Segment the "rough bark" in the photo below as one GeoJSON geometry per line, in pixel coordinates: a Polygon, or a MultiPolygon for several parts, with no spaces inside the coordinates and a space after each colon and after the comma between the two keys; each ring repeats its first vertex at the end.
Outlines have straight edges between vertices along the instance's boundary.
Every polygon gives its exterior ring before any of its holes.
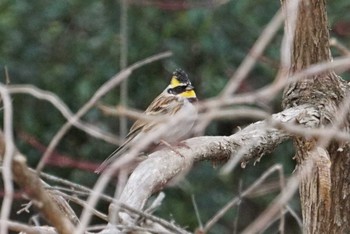
{"type": "MultiPolygon", "coordinates": [[[[300,183],[300,192],[302,212],[305,233],[350,233],[350,201],[349,197],[350,189],[350,149],[348,143],[332,141],[328,144],[321,145],[318,137],[311,138],[295,137],[296,159],[299,168],[303,166],[306,160],[312,159],[314,163],[313,171],[305,176],[302,176],[300,183]]],[[[300,0],[293,44],[290,73],[295,73],[316,63],[333,60],[330,53],[328,25],[324,0],[300,0]]],[[[283,104],[285,108],[306,104],[312,105],[319,110],[319,128],[332,125],[337,122],[340,106],[348,92],[346,83],[332,71],[328,71],[319,75],[306,77],[290,84],[285,90],[283,104]]],[[[307,125],[308,119],[299,118],[299,123],[307,125]]],[[[348,123],[336,123],[347,130],[348,123]]],[[[290,4],[293,0],[285,0],[283,5],[290,4]]],[[[290,28],[290,22],[286,19],[286,28],[290,28]]]]}

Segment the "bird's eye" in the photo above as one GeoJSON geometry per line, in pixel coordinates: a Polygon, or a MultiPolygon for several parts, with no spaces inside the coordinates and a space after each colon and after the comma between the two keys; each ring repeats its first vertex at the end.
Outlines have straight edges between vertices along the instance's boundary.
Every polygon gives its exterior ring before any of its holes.
{"type": "Polygon", "coordinates": [[[171,88],[166,91],[170,94],[175,94],[174,89],[171,88]]]}

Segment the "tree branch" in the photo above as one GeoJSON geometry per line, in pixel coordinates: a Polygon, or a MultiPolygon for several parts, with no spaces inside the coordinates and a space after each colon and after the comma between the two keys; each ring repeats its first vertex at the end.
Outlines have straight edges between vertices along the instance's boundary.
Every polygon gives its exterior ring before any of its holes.
{"type": "MultiPolygon", "coordinates": [[[[284,124],[289,124],[297,121],[298,116],[303,115],[315,116],[316,109],[309,106],[301,106],[299,107],[291,108],[279,113],[272,115],[271,120],[260,121],[252,124],[237,133],[230,136],[206,136],[189,139],[183,142],[190,147],[176,148],[183,157],[169,149],[164,149],[153,153],[149,155],[148,159],[139,164],[130,177],[120,197],[120,202],[141,210],[143,209],[146,202],[151,195],[164,187],[171,180],[184,174],[190,169],[194,162],[205,160],[220,160],[235,159],[239,151],[241,155],[240,161],[245,165],[251,161],[257,161],[264,155],[271,152],[282,142],[289,138],[290,134],[270,124],[275,121],[284,124]]],[[[119,213],[124,223],[134,223],[130,216],[124,213],[119,213]]],[[[317,120],[313,122],[316,127],[317,120]]]]}
{"type": "MultiPolygon", "coordinates": [[[[12,172],[14,180],[30,198],[35,206],[41,213],[43,217],[57,229],[58,233],[65,234],[69,234],[73,233],[74,227],[70,220],[65,215],[62,209],[62,203],[58,203],[59,200],[54,201],[52,194],[47,192],[38,176],[27,167],[26,162],[26,158],[22,155],[16,150],[15,151],[13,156],[12,167],[12,172]],[[57,205],[60,204],[60,207],[57,205]]],[[[2,157],[5,147],[4,135],[0,132],[0,154],[2,157]]]]}

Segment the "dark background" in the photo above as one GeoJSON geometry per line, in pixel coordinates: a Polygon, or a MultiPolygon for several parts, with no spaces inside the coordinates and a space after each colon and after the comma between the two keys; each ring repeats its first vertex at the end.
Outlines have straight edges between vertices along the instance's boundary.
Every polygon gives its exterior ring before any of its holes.
{"type": "MultiPolygon", "coordinates": [[[[131,1],[128,10],[128,65],[151,55],[168,50],[174,52],[172,57],[144,66],[133,73],[129,79],[129,106],[143,111],[157,94],[164,89],[173,70],[180,67],[188,71],[200,100],[216,96],[222,90],[229,79],[249,51],[253,44],[280,6],[280,1],[260,0],[239,0],[216,6],[214,1],[131,1]]],[[[120,45],[120,1],[62,0],[58,1],[40,0],[0,0],[0,80],[5,83],[5,66],[8,70],[11,84],[30,84],[55,93],[75,112],[89,99],[100,86],[119,71],[120,45]]],[[[156,214],[167,219],[172,219],[193,231],[198,225],[191,198],[195,196],[202,222],[206,222],[220,208],[239,193],[239,183],[245,188],[251,184],[268,168],[277,162],[283,164],[285,175],[290,175],[294,169],[292,142],[285,142],[273,153],[254,166],[248,165],[245,169],[237,168],[228,176],[219,176],[219,167],[213,167],[209,161],[197,164],[184,180],[176,186],[165,189],[166,197],[162,207],[156,214]]],[[[14,124],[17,148],[28,157],[28,165],[35,167],[42,156],[42,152],[65,120],[57,110],[50,104],[27,95],[14,95],[12,99],[14,107],[14,124]]],[[[45,167],[44,171],[90,187],[96,182],[97,176],[92,170],[117,147],[87,135],[74,127],[61,142],[51,163],[45,167]],[[73,160],[66,164],[66,158],[73,160]]],[[[271,177],[265,186],[272,186],[269,194],[243,200],[238,213],[236,208],[232,210],[212,229],[212,233],[233,233],[234,218],[238,216],[238,230],[245,227],[257,217],[277,195],[278,175],[271,177]]],[[[281,29],[237,92],[241,93],[254,90],[272,82],[279,66],[279,52],[283,30],[281,29]]],[[[331,35],[350,48],[350,4],[348,0],[330,1],[328,13],[331,35]]],[[[206,130],[205,135],[229,135],[250,123],[250,118],[242,119],[213,121],[206,130]]],[[[95,126],[117,134],[119,129],[117,117],[105,117],[99,109],[95,108],[82,118],[95,126]]],[[[281,93],[263,108],[272,114],[281,110],[281,93]]],[[[101,100],[103,104],[118,105],[120,92],[116,89],[101,100]]],[[[28,222],[29,214],[14,214],[23,200],[18,195],[12,219],[28,222]]],[[[294,219],[287,213],[287,233],[301,232],[294,219]]],[[[296,212],[300,212],[298,195],[289,204],[296,212]]],[[[264,233],[277,233],[277,222],[264,233]]],[[[108,204],[100,203],[98,208],[106,213],[108,204]]],[[[109,195],[114,193],[112,183],[106,190],[109,195]]],[[[345,72],[342,76],[346,79],[350,75],[345,72]]],[[[334,48],[333,55],[341,55],[334,48]]],[[[96,218],[95,223],[103,222],[96,218]]]]}

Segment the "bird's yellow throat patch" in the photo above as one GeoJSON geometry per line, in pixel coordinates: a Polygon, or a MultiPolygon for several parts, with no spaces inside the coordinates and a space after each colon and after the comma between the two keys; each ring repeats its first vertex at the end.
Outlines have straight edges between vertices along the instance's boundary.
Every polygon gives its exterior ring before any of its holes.
{"type": "Polygon", "coordinates": [[[196,98],[196,94],[194,90],[190,90],[183,92],[179,94],[179,96],[187,98],[196,98]]]}

